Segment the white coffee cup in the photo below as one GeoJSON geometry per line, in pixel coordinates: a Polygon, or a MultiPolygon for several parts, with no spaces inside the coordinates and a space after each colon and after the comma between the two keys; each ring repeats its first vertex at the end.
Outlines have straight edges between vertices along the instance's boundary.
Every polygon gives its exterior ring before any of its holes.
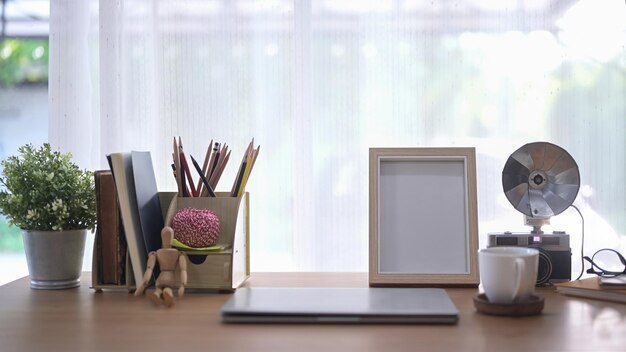
{"type": "Polygon", "coordinates": [[[479,262],[480,274],[483,288],[488,300],[493,303],[506,304],[528,301],[534,293],[537,277],[539,251],[533,248],[519,247],[495,247],[479,250],[479,262]]]}

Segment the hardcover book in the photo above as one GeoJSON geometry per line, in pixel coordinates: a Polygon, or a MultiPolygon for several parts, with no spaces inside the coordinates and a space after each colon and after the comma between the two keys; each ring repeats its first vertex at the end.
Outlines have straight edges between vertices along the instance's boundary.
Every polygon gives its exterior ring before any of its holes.
{"type": "Polygon", "coordinates": [[[133,273],[134,280],[137,284],[142,282],[143,275],[146,270],[147,256],[148,256],[141,227],[134,180],[131,153],[113,153],[108,156],[115,182],[118,197],[121,216],[133,273]]]}
{"type": "MultiPolygon", "coordinates": [[[[161,238],[161,231],[164,225],[155,175],[150,152],[131,151],[131,156],[134,181],[139,218],[145,246],[147,253],[158,250],[162,247],[161,238]]],[[[157,277],[159,273],[159,267],[154,267],[153,277],[157,277]]]]}
{"type": "Polygon", "coordinates": [[[100,258],[99,265],[95,270],[99,271],[102,284],[113,284],[118,285],[123,284],[126,253],[126,242],[123,237],[124,236],[123,227],[121,223],[117,195],[115,185],[112,173],[108,170],[99,170],[94,172],[96,192],[97,227],[96,229],[97,251],[95,254],[100,258]]]}
{"type": "Polygon", "coordinates": [[[557,292],[568,295],[602,300],[622,303],[626,303],[626,289],[614,289],[601,287],[599,283],[599,278],[595,277],[563,283],[556,284],[557,292]]]}

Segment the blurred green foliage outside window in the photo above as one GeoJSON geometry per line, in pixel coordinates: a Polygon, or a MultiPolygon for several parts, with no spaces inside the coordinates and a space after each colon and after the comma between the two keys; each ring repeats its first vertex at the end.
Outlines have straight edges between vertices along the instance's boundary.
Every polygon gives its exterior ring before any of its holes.
{"type": "Polygon", "coordinates": [[[48,56],[49,54],[47,38],[43,39],[20,39],[6,38],[0,42],[0,86],[9,87],[16,85],[34,83],[47,83],[48,79],[48,56]]]}
{"type": "MultiPolygon", "coordinates": [[[[15,88],[13,87],[26,86],[32,84],[47,84],[48,80],[48,76],[49,46],[47,38],[6,38],[0,41],[0,91],[15,88]]],[[[0,252],[19,252],[23,251],[23,245],[19,228],[9,224],[5,218],[0,213],[0,252]]]]}

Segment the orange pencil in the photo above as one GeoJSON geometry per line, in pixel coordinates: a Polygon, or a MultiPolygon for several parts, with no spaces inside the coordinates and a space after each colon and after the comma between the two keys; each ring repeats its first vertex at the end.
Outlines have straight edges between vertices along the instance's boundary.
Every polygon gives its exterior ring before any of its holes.
{"type": "Polygon", "coordinates": [[[176,179],[178,190],[178,196],[180,197],[183,195],[181,179],[180,175],[181,169],[179,155],[179,149],[176,140],[175,136],[173,142],[173,150],[174,148],[173,156],[175,167],[175,171],[176,179]]]}
{"type": "Polygon", "coordinates": [[[213,160],[211,166],[210,164],[209,178],[214,173],[219,162],[221,150],[220,145],[221,144],[217,143],[215,145],[214,151],[215,157],[213,160]]]}
{"type": "MultiPolygon", "coordinates": [[[[193,197],[198,196],[189,167],[184,151],[181,138],[179,136],[179,143],[180,161],[182,169],[181,172],[185,172],[186,177],[188,181],[189,186],[191,189],[191,193],[188,194],[193,197]]],[[[187,188],[186,184],[182,186],[187,188]]]]}
{"type": "MultiPolygon", "coordinates": [[[[207,149],[205,157],[203,163],[202,171],[202,175],[205,175],[207,167],[211,152],[211,147],[213,143],[212,139],[207,148],[207,149]]],[[[197,191],[200,196],[203,194],[203,189],[204,185],[203,184],[202,177],[199,177],[199,179],[197,185],[197,191]]]]}
{"type": "Polygon", "coordinates": [[[213,189],[215,189],[228,162],[232,151],[228,151],[225,158],[223,158],[223,161],[219,167],[218,165],[218,169],[211,178],[209,182],[213,189]]]}
{"type": "MultiPolygon", "coordinates": [[[[211,155],[207,163],[207,167],[202,169],[204,173],[205,177],[205,178],[210,179],[211,166],[212,166],[216,157],[217,153],[217,148],[219,144],[218,142],[213,143],[212,139],[212,143],[209,147],[211,150],[211,155]]],[[[205,189],[203,189],[201,195],[202,196],[208,196],[208,191],[205,189]]]]}

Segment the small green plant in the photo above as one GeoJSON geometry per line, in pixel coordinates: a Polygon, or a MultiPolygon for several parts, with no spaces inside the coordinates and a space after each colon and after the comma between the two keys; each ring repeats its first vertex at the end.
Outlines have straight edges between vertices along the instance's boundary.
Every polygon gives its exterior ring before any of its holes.
{"type": "Polygon", "coordinates": [[[93,173],[86,170],[81,171],[71,160],[71,154],[52,151],[50,145],[46,143],[38,149],[29,144],[19,147],[19,156],[11,156],[1,162],[3,169],[0,181],[6,189],[0,191],[0,212],[6,216],[10,223],[22,229],[31,230],[50,231],[82,229],[93,229],[96,223],[95,196],[93,173]]]}

